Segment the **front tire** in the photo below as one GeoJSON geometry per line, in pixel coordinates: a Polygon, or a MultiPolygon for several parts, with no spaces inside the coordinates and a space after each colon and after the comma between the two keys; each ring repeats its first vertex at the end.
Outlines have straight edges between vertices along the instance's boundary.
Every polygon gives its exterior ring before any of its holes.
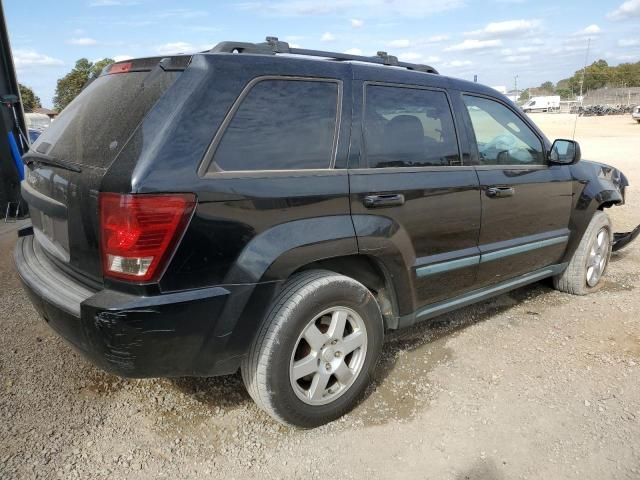
{"type": "Polygon", "coordinates": [[[585,295],[599,290],[603,283],[603,277],[609,262],[613,237],[612,225],[608,215],[602,211],[597,211],[594,215],[585,232],[578,247],[564,272],[554,278],[554,287],[561,291],[577,295],[585,295]]]}
{"type": "Polygon", "coordinates": [[[313,428],[339,418],[355,406],[368,384],[381,350],[383,337],[383,320],[375,297],[365,286],[350,278],[330,271],[314,270],[294,275],[285,285],[273,304],[241,367],[243,380],[249,393],[257,405],[281,423],[306,428],[313,428]]]}

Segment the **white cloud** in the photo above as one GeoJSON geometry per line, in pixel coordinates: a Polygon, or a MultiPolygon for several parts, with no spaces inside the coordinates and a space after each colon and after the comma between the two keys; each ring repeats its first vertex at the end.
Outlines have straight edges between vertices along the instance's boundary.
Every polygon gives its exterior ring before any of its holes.
{"type": "Polygon", "coordinates": [[[527,62],[531,59],[530,55],[509,55],[503,58],[503,60],[509,63],[522,63],[527,62]]]}
{"type": "Polygon", "coordinates": [[[157,53],[164,55],[170,55],[182,53],[188,53],[196,51],[197,47],[189,43],[180,41],[178,42],[171,42],[161,45],[156,48],[157,53]]]}
{"type": "Polygon", "coordinates": [[[414,18],[421,18],[464,6],[464,0],[405,0],[401,1],[379,0],[326,0],[322,1],[312,0],[250,0],[237,3],[238,7],[244,10],[250,10],[269,15],[294,16],[313,16],[339,14],[374,17],[384,16],[390,18],[399,16],[414,18]]]}
{"type": "Polygon", "coordinates": [[[347,50],[344,53],[351,55],[362,55],[362,50],[358,48],[351,48],[347,50]]]}
{"type": "Polygon", "coordinates": [[[618,55],[614,58],[622,62],[636,62],[640,59],[640,55],[636,54],[631,54],[633,55],[618,55]]]}
{"type": "Polygon", "coordinates": [[[330,42],[335,40],[335,36],[330,32],[324,32],[320,39],[322,42],[330,42]]]}
{"type": "Polygon", "coordinates": [[[413,51],[404,52],[398,55],[399,60],[407,62],[416,63],[437,63],[441,61],[440,57],[433,55],[426,56],[421,53],[413,51]]]}
{"type": "Polygon", "coordinates": [[[172,9],[161,11],[155,15],[161,19],[177,18],[184,19],[189,19],[200,18],[208,16],[208,12],[204,10],[200,10],[184,8],[175,8],[177,9],[172,9]]]}
{"type": "Polygon", "coordinates": [[[497,39],[483,40],[471,39],[467,39],[461,43],[453,45],[449,47],[445,48],[445,51],[461,51],[476,50],[480,50],[502,46],[501,40],[497,39]]]}
{"type": "Polygon", "coordinates": [[[469,66],[473,64],[474,63],[468,60],[454,60],[446,64],[446,66],[458,68],[461,67],[469,66]]]}
{"type": "Polygon", "coordinates": [[[626,20],[631,18],[640,16],[640,0],[628,0],[623,3],[617,8],[607,14],[607,18],[614,20],[626,20]]]}
{"type": "Polygon", "coordinates": [[[411,42],[407,39],[398,39],[390,42],[389,41],[389,45],[390,47],[399,48],[408,48],[411,44],[411,42]]]}
{"type": "Polygon", "coordinates": [[[17,49],[13,51],[13,58],[16,69],[20,70],[35,67],[46,66],[44,67],[60,66],[64,64],[62,60],[51,57],[47,55],[41,54],[33,50],[25,50],[17,49]]]}
{"type": "Polygon", "coordinates": [[[540,21],[535,19],[531,20],[518,19],[499,22],[491,22],[481,29],[468,32],[465,32],[465,35],[472,36],[481,36],[502,37],[528,34],[537,29],[540,25],[540,21]]]}
{"type": "Polygon", "coordinates": [[[585,52],[587,48],[586,44],[584,45],[579,44],[581,45],[565,45],[561,47],[552,49],[551,52],[553,54],[572,53],[579,52],[585,52]]]}
{"type": "Polygon", "coordinates": [[[583,29],[574,33],[573,35],[576,36],[592,36],[601,34],[602,32],[601,28],[596,24],[591,24],[583,29]]]}
{"type": "Polygon", "coordinates": [[[500,51],[501,55],[505,56],[509,56],[514,55],[518,53],[520,54],[527,53],[538,52],[541,50],[539,46],[521,46],[523,47],[511,48],[505,48],[500,51]]]}
{"type": "Polygon", "coordinates": [[[597,34],[601,32],[601,30],[599,26],[595,24],[591,24],[593,25],[590,25],[583,30],[584,33],[591,34],[597,34]]]}
{"type": "Polygon", "coordinates": [[[112,57],[115,62],[120,62],[132,59],[134,57],[130,55],[116,55],[112,57]]]}
{"type": "Polygon", "coordinates": [[[354,18],[350,20],[351,26],[354,28],[361,28],[364,26],[364,22],[363,20],[354,18]]]}
{"type": "Polygon", "coordinates": [[[101,7],[122,6],[127,6],[136,5],[140,2],[133,0],[94,0],[88,5],[91,7],[101,7]]]}
{"type": "Polygon", "coordinates": [[[422,59],[422,55],[416,52],[405,52],[401,54],[398,57],[401,61],[414,62],[420,61],[422,59]]]}
{"type": "Polygon", "coordinates": [[[436,35],[429,37],[426,39],[426,43],[437,43],[448,40],[450,36],[446,35],[436,35]]]}
{"type": "Polygon", "coordinates": [[[69,39],[66,43],[71,45],[82,46],[88,46],[95,45],[98,43],[95,39],[87,37],[80,37],[78,38],[73,38],[69,39]]]}
{"type": "Polygon", "coordinates": [[[634,39],[622,39],[618,40],[617,45],[620,47],[629,47],[640,46],[640,40],[634,39]]]}

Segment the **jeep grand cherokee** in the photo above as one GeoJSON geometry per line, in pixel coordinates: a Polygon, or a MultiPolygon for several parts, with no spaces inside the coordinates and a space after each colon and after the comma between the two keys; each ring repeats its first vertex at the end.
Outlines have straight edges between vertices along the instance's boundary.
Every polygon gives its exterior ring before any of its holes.
{"type": "Polygon", "coordinates": [[[112,64],[63,111],[26,154],[28,175],[21,188],[31,212],[33,226],[22,230],[14,253],[17,269],[31,300],[46,322],[98,366],[122,376],[207,376],[240,372],[254,401],[281,422],[307,428],[329,422],[350,410],[364,391],[379,356],[385,331],[407,327],[460,307],[551,276],[558,290],[582,295],[600,288],[611,250],[628,244],[639,231],[615,235],[605,209],[623,203],[628,179],[614,167],[580,160],[580,145],[568,139],[549,143],[543,133],[505,97],[485,86],[439,75],[429,66],[401,62],[384,52],[368,57],[295,49],[272,37],[262,44],[223,42],[209,51],[193,55],[133,60],[112,64]]]}

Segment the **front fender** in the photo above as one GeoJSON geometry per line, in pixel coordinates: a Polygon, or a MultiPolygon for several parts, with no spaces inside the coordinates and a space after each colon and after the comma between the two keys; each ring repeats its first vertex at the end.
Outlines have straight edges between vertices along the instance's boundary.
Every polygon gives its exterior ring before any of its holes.
{"type": "Polygon", "coordinates": [[[571,238],[565,256],[565,261],[569,260],[575,251],[595,212],[601,208],[624,204],[625,198],[625,190],[629,183],[627,177],[619,170],[614,167],[605,164],[584,160],[570,167],[573,180],[573,194],[574,198],[570,222],[571,238]]]}

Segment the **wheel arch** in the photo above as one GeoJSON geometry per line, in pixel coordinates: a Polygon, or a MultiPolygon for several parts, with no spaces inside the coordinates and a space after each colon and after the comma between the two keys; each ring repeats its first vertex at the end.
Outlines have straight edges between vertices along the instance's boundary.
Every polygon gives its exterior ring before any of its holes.
{"type": "Polygon", "coordinates": [[[361,254],[332,257],[313,261],[299,267],[292,275],[303,271],[321,269],[332,271],[354,279],[362,284],[373,294],[377,301],[382,314],[386,329],[393,329],[397,328],[399,313],[396,293],[391,275],[382,263],[374,257],[361,254]]]}

